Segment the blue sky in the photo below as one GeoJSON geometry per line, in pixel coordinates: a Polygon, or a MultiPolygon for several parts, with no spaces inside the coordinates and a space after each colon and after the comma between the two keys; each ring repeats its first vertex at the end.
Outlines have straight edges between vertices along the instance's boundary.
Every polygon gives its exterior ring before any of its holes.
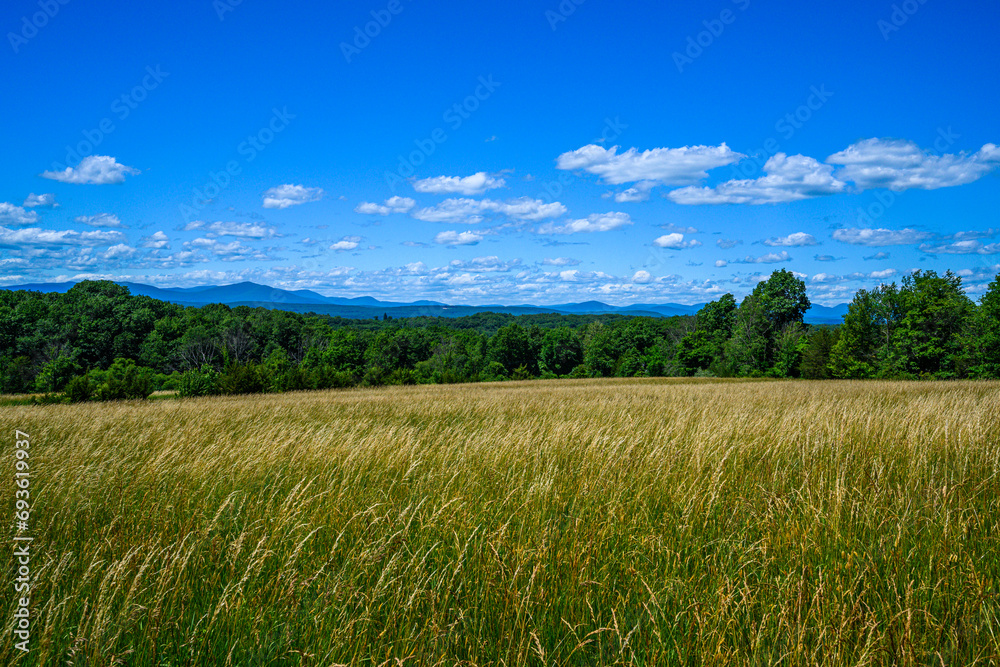
{"type": "Polygon", "coordinates": [[[596,299],[610,303],[705,302],[730,291],[741,297],[771,271],[784,267],[804,277],[814,303],[847,302],[857,289],[897,280],[913,269],[956,270],[974,298],[1000,270],[1000,86],[1000,51],[995,46],[1000,4],[965,1],[799,3],[728,0],[699,3],[611,3],[603,0],[443,2],[415,0],[283,4],[258,0],[210,0],[127,4],[70,0],[11,0],[2,9],[3,158],[0,162],[0,285],[101,277],[174,287],[252,281],[334,295],[471,303],[555,303],[596,299]]]}

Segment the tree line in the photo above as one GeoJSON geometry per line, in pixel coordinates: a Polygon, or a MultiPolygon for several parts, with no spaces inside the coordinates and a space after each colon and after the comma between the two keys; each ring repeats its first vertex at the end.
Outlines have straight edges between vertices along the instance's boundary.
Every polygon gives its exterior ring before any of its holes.
{"type": "Polygon", "coordinates": [[[188,307],[130,294],[127,288],[108,281],[83,281],[64,294],[0,290],[0,391],[10,394],[39,393],[51,400],[105,400],[143,398],[162,388],[184,395],[231,394],[393,384],[446,383],[563,377],[673,376],[849,378],[1000,378],[1000,275],[977,303],[967,296],[959,275],[920,270],[893,284],[857,292],[840,326],[808,326],[803,319],[810,305],[803,280],[782,269],[760,283],[740,303],[729,293],[706,305],[695,315],[661,318],[608,315],[514,315],[483,313],[456,319],[430,317],[360,320],[222,304],[188,307]]]}

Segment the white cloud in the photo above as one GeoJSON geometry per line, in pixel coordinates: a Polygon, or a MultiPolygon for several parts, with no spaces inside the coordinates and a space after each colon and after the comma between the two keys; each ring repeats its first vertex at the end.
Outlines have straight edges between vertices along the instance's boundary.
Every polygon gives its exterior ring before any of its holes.
{"type": "Polygon", "coordinates": [[[144,237],[140,239],[139,246],[143,248],[158,249],[169,249],[169,237],[162,231],[158,231],[150,236],[144,237]]]}
{"type": "Polygon", "coordinates": [[[652,187],[655,187],[656,183],[647,181],[642,181],[636,185],[614,195],[614,200],[619,203],[640,202],[648,200],[652,187]]]}
{"type": "Polygon", "coordinates": [[[542,264],[548,266],[556,266],[560,267],[565,266],[574,266],[578,265],[582,262],[576,259],[564,257],[559,257],[557,258],[546,258],[542,260],[542,264]]]}
{"type": "Polygon", "coordinates": [[[51,193],[38,195],[31,193],[24,201],[22,205],[29,208],[36,207],[57,207],[60,205],[55,202],[55,195],[51,193]]]}
{"type": "Polygon", "coordinates": [[[78,216],[74,218],[75,222],[94,227],[107,228],[118,228],[123,227],[120,220],[116,215],[107,213],[101,213],[96,215],[86,216],[78,216]]]}
{"type": "Polygon", "coordinates": [[[484,273],[507,272],[520,265],[521,263],[519,259],[507,261],[502,261],[496,256],[485,256],[483,257],[477,257],[470,260],[452,260],[448,265],[447,270],[452,271],[460,270],[477,273],[484,273]]]}
{"type": "Polygon", "coordinates": [[[919,246],[919,250],[932,254],[971,254],[990,255],[1000,253],[1000,243],[993,243],[985,245],[979,240],[961,240],[948,243],[941,243],[936,245],[924,243],[919,246]]]}
{"type": "Polygon", "coordinates": [[[740,260],[733,260],[737,263],[746,263],[750,264],[757,263],[778,263],[790,260],[791,258],[786,250],[779,253],[771,252],[755,258],[755,257],[749,255],[740,260]]]}
{"type": "Polygon", "coordinates": [[[479,172],[467,177],[458,177],[440,176],[418,180],[413,183],[414,190],[422,193],[476,195],[481,194],[488,190],[505,186],[505,179],[492,177],[485,172],[479,172]]]}
{"type": "Polygon", "coordinates": [[[34,211],[26,211],[23,207],[14,205],[7,202],[0,202],[0,224],[9,225],[13,225],[32,224],[38,222],[38,214],[34,211]]]}
{"type": "Polygon", "coordinates": [[[882,279],[887,278],[897,273],[896,269],[889,268],[889,269],[880,270],[871,272],[867,277],[874,279],[882,279]]]}
{"type": "Polygon", "coordinates": [[[283,209],[292,206],[317,201],[322,198],[324,192],[322,188],[316,187],[306,187],[301,185],[285,184],[266,190],[263,196],[263,207],[283,209]]]}
{"type": "Polygon", "coordinates": [[[363,202],[354,209],[357,213],[369,215],[379,215],[386,216],[393,213],[405,213],[414,207],[416,203],[414,199],[397,196],[393,196],[385,201],[384,205],[368,202],[363,202]]]}
{"type": "Polygon", "coordinates": [[[76,168],[68,167],[61,171],[45,171],[39,176],[65,183],[80,184],[111,184],[124,182],[126,175],[136,175],[140,173],[138,169],[118,163],[115,158],[108,156],[95,155],[84,158],[76,168]]]}
{"type": "Polygon", "coordinates": [[[586,145],[576,150],[564,153],[557,158],[557,168],[565,170],[581,169],[601,177],[607,183],[616,184],[646,182],[669,185],[688,185],[696,183],[707,177],[707,170],[737,162],[743,156],[733,151],[724,143],[718,146],[687,146],[679,148],[657,148],[640,152],[634,147],[618,155],[618,146],[607,149],[595,144],[586,145]]]}
{"type": "Polygon", "coordinates": [[[701,246],[701,242],[695,239],[684,241],[684,234],[674,232],[657,238],[653,242],[654,245],[661,248],[675,249],[679,250],[689,248],[701,246]]]}
{"type": "Polygon", "coordinates": [[[914,244],[929,238],[931,234],[907,228],[899,230],[860,228],[846,228],[835,230],[832,235],[832,239],[845,243],[872,247],[914,244]]]}
{"type": "Polygon", "coordinates": [[[331,245],[330,249],[340,252],[352,250],[356,249],[363,238],[356,236],[345,236],[339,241],[331,245]]]}
{"type": "Polygon", "coordinates": [[[688,226],[679,226],[672,223],[667,223],[659,226],[664,229],[670,232],[676,232],[684,234],[694,234],[700,231],[696,228],[688,226]]]}
{"type": "Polygon", "coordinates": [[[250,223],[227,221],[218,221],[210,223],[203,221],[192,221],[183,227],[184,231],[198,230],[202,231],[210,238],[216,238],[224,236],[228,236],[241,238],[260,239],[272,238],[280,236],[274,227],[259,223],[250,223]]]}
{"type": "Polygon", "coordinates": [[[774,237],[764,240],[763,244],[768,246],[795,247],[818,245],[816,239],[810,234],[802,232],[797,232],[784,237],[774,237]]]}
{"type": "Polygon", "coordinates": [[[715,263],[715,267],[720,268],[728,266],[728,262],[725,260],[716,260],[715,263]]]}
{"type": "Polygon", "coordinates": [[[1000,150],[995,144],[986,144],[977,152],[970,155],[965,153],[936,155],[922,149],[914,142],[908,140],[872,138],[855,143],[844,150],[829,156],[825,162],[842,167],[836,172],[841,179],[854,182],[859,189],[884,188],[899,191],[915,188],[929,190],[966,184],[977,180],[1000,164],[1000,150]]]}
{"type": "Polygon", "coordinates": [[[102,257],[107,260],[119,260],[128,258],[134,256],[137,252],[136,248],[131,247],[126,244],[122,243],[110,247],[103,253],[102,257]]]}
{"type": "Polygon", "coordinates": [[[640,284],[647,284],[653,281],[653,277],[648,271],[642,270],[636,271],[631,280],[633,283],[640,284]]]}
{"type": "Polygon", "coordinates": [[[633,224],[629,214],[620,212],[609,212],[602,214],[592,214],[584,219],[571,220],[562,224],[547,223],[538,228],[538,234],[566,234],[600,232],[610,231],[625,226],[633,224]]]}
{"type": "Polygon", "coordinates": [[[742,240],[728,239],[723,239],[721,238],[716,241],[717,246],[723,249],[731,249],[737,245],[742,244],[742,240]]]}
{"type": "Polygon", "coordinates": [[[434,241],[439,244],[455,246],[460,245],[473,245],[478,243],[483,239],[483,235],[470,231],[465,231],[461,233],[451,230],[436,234],[434,241]]]}
{"type": "Polygon", "coordinates": [[[254,260],[259,261],[272,259],[266,252],[245,245],[239,241],[224,243],[214,238],[197,238],[191,241],[185,242],[184,246],[190,250],[200,250],[208,252],[222,261],[228,262],[254,260]]]}
{"type": "Polygon", "coordinates": [[[100,231],[78,232],[70,230],[52,230],[37,228],[27,228],[19,230],[11,230],[0,226],[0,247],[37,246],[108,246],[126,241],[125,236],[119,231],[100,231]]]}
{"type": "Polygon", "coordinates": [[[697,187],[691,186],[671,191],[667,196],[674,202],[688,205],[711,204],[751,204],[784,203],[843,192],[847,185],[833,176],[833,167],[820,163],[813,158],[800,155],[787,156],[783,153],[776,153],[764,165],[765,176],[755,179],[730,180],[715,187],[697,187]]]}
{"type": "Polygon", "coordinates": [[[525,197],[516,199],[501,201],[488,199],[478,200],[466,198],[449,198],[434,206],[423,208],[413,212],[411,216],[421,221],[434,222],[474,224],[481,222],[486,214],[500,215],[516,221],[536,221],[564,215],[568,210],[559,202],[546,203],[542,200],[525,197]]]}

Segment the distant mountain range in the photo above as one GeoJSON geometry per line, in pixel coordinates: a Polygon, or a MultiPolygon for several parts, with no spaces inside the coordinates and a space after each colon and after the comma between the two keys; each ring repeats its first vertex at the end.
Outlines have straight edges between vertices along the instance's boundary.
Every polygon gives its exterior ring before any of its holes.
{"type": "MultiPolygon", "coordinates": [[[[515,315],[545,313],[574,314],[599,314],[612,313],[658,317],[695,314],[704,304],[635,304],[627,306],[614,306],[596,301],[539,306],[529,304],[509,306],[494,304],[475,306],[452,305],[431,301],[397,302],[381,301],[371,297],[328,297],[309,290],[285,290],[249,282],[218,286],[208,285],[185,288],[162,288],[133,282],[118,282],[132,293],[187,306],[199,306],[215,303],[221,303],[233,307],[241,305],[305,313],[310,312],[347,318],[366,319],[387,314],[393,317],[435,316],[442,317],[459,317],[482,312],[506,313],[515,315]]],[[[829,307],[814,304],[805,315],[806,322],[814,324],[839,324],[847,310],[847,303],[829,307]]],[[[75,282],[57,283],[41,283],[7,286],[0,289],[65,293],[75,282]]]]}

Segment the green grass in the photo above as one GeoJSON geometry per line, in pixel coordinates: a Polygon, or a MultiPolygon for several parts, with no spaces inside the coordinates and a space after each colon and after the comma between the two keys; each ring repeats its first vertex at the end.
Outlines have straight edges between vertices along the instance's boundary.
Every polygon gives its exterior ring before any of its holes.
{"type": "MultiPolygon", "coordinates": [[[[21,657],[7,624],[0,638],[0,663],[25,665],[605,665],[609,664],[986,665],[1000,661],[997,583],[1000,572],[1000,383],[766,382],[628,379],[429,386],[125,403],[3,407],[3,495],[13,504],[13,430],[32,434],[33,652],[21,657]]],[[[14,566],[2,574],[4,590],[13,591],[14,566]]]]}

